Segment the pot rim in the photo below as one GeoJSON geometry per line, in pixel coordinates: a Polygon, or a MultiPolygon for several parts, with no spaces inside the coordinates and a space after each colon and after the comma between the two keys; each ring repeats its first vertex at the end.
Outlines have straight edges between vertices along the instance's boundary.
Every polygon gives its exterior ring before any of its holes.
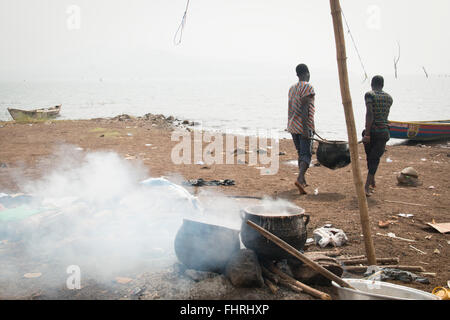
{"type": "Polygon", "coordinates": [[[206,227],[213,228],[225,231],[234,232],[235,232],[239,233],[240,231],[236,229],[234,229],[227,227],[218,225],[194,220],[186,218],[184,218],[183,220],[183,224],[184,222],[191,223],[199,225],[206,227]]]}
{"type": "Polygon", "coordinates": [[[253,205],[255,206],[251,206],[244,209],[243,210],[244,213],[250,215],[265,218],[279,218],[294,217],[298,217],[305,216],[306,210],[302,208],[295,206],[285,208],[288,210],[296,210],[300,212],[290,214],[288,215],[273,215],[267,216],[269,215],[260,214],[252,212],[252,209],[260,208],[264,208],[264,206],[262,205],[253,205]]]}

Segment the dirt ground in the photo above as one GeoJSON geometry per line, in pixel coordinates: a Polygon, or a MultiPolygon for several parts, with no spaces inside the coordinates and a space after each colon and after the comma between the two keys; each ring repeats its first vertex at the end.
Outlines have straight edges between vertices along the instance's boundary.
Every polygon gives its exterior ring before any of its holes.
{"type": "MultiPolygon", "coordinates": [[[[307,235],[311,237],[314,229],[328,222],[345,231],[350,241],[342,248],[344,256],[364,255],[365,251],[361,230],[358,205],[350,167],[334,171],[320,166],[311,167],[307,174],[309,195],[299,196],[294,184],[299,169],[289,161],[298,159],[291,140],[280,140],[280,166],[278,174],[262,176],[257,168],[246,164],[224,165],[175,165],[171,160],[172,149],[178,142],[171,141],[171,132],[147,121],[135,120],[122,121],[103,119],[77,121],[53,121],[28,124],[18,124],[11,122],[0,122],[0,191],[21,192],[13,176],[19,173],[29,179],[40,178],[52,165],[52,156],[58,146],[68,144],[80,147],[87,151],[107,150],[116,152],[131,161],[140,162],[147,166],[152,177],[179,175],[186,179],[224,180],[231,179],[237,183],[233,186],[203,187],[229,195],[260,197],[267,196],[286,199],[305,209],[311,217],[307,235]]],[[[376,193],[368,199],[371,229],[377,257],[399,257],[401,265],[421,266],[437,276],[429,276],[430,284],[409,283],[405,285],[429,292],[436,287],[445,285],[450,278],[449,236],[437,232],[424,224],[433,220],[439,223],[449,222],[450,192],[450,146],[446,141],[434,144],[388,146],[378,171],[376,193]],[[423,185],[419,187],[399,187],[395,176],[403,169],[412,166],[418,171],[423,185]],[[389,220],[400,213],[414,214],[414,218],[400,218],[386,229],[379,228],[377,222],[389,220]],[[388,234],[394,232],[397,236],[417,241],[412,243],[380,236],[376,233],[388,234]],[[411,245],[426,253],[422,254],[413,249],[411,245]]],[[[242,299],[246,298],[287,299],[308,299],[308,296],[284,292],[272,297],[267,289],[261,289],[263,293],[258,296],[248,291],[236,292],[219,297],[242,299]]],[[[130,296],[122,292],[131,292],[134,287],[129,287],[124,291],[108,294],[98,288],[90,293],[77,293],[66,298],[116,299],[130,296]]],[[[173,269],[160,276],[173,285],[169,291],[177,287],[173,269]]],[[[363,175],[367,173],[364,149],[360,146],[360,163],[363,175]]],[[[166,298],[170,296],[140,294],[143,299],[166,298]]],[[[191,298],[215,298],[206,294],[193,294],[191,298]]],[[[48,298],[65,296],[61,293],[48,294],[48,298]]],[[[332,288],[323,290],[332,293],[332,288]]],[[[28,291],[24,296],[31,298],[28,291]]]]}

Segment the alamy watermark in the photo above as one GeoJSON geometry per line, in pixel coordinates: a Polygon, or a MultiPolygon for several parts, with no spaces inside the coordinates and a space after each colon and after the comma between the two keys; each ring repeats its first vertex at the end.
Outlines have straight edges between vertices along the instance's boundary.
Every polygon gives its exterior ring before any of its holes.
{"type": "Polygon", "coordinates": [[[245,164],[251,167],[258,166],[261,175],[276,175],[279,170],[279,140],[278,135],[273,133],[269,130],[257,130],[256,136],[251,136],[247,137],[229,133],[213,132],[205,132],[198,130],[191,132],[177,130],[172,133],[171,140],[179,143],[174,146],[171,153],[171,159],[174,164],[179,165],[200,164],[209,166],[214,164],[219,165],[241,165],[245,164]]]}
{"type": "Polygon", "coordinates": [[[67,7],[66,12],[67,15],[66,24],[67,29],[71,31],[74,30],[80,30],[81,28],[81,8],[77,5],[71,5],[67,7]]]}
{"type": "Polygon", "coordinates": [[[370,5],[367,9],[366,14],[367,12],[368,17],[366,23],[367,28],[371,30],[381,30],[382,26],[381,17],[381,9],[379,6],[375,5],[370,5]]]}
{"type": "Polygon", "coordinates": [[[67,266],[66,273],[70,275],[67,279],[66,282],[67,289],[72,290],[80,290],[81,288],[81,270],[79,266],[75,265],[67,266]]]}

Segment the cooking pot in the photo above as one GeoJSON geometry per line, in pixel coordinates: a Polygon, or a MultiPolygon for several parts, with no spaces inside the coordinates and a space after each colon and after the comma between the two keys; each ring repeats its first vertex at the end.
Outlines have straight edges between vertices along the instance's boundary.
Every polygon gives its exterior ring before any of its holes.
{"type": "Polygon", "coordinates": [[[291,255],[263,236],[257,231],[249,226],[246,222],[249,220],[260,226],[286,242],[296,249],[302,251],[306,242],[307,236],[307,225],[311,217],[305,214],[305,210],[297,207],[287,207],[282,210],[276,210],[282,212],[273,212],[271,209],[264,206],[253,206],[241,211],[243,220],[241,228],[241,239],[244,245],[249,249],[253,250],[257,255],[270,260],[279,260],[292,258],[291,255]]]}
{"type": "Polygon", "coordinates": [[[351,158],[350,154],[349,145],[347,142],[339,141],[325,141],[317,140],[319,144],[317,151],[317,159],[320,164],[328,168],[333,170],[346,167],[351,163],[351,158]]]}
{"type": "Polygon", "coordinates": [[[216,272],[221,273],[225,269],[226,265],[233,254],[240,249],[239,230],[235,230],[215,225],[207,224],[186,219],[184,219],[183,223],[177,233],[174,244],[177,257],[180,261],[190,269],[202,271],[216,272]]]}

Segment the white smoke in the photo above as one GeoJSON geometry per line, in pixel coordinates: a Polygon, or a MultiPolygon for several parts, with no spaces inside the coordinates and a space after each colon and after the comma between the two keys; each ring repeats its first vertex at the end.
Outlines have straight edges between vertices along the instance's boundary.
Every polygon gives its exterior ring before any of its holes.
{"type": "MultiPolygon", "coordinates": [[[[59,273],[64,273],[68,266],[79,266],[83,277],[106,283],[115,277],[133,273],[147,272],[170,266],[177,260],[174,251],[174,239],[185,218],[239,230],[242,222],[240,211],[246,205],[217,193],[204,190],[195,197],[180,186],[181,177],[176,177],[177,185],[164,178],[151,178],[144,166],[124,159],[115,152],[84,152],[73,146],[64,146],[42,165],[47,169],[42,178],[32,181],[21,178],[21,191],[34,197],[29,209],[43,211],[21,223],[19,228],[14,227],[15,237],[23,245],[23,250],[13,255],[12,259],[2,259],[4,264],[0,274],[0,278],[12,275],[22,278],[25,271],[32,272],[39,271],[43,264],[49,265],[50,270],[57,267],[59,273]]],[[[277,210],[290,205],[284,200],[265,199],[262,204],[277,210]]],[[[46,283],[49,287],[63,286],[64,282],[46,283]]]]}

